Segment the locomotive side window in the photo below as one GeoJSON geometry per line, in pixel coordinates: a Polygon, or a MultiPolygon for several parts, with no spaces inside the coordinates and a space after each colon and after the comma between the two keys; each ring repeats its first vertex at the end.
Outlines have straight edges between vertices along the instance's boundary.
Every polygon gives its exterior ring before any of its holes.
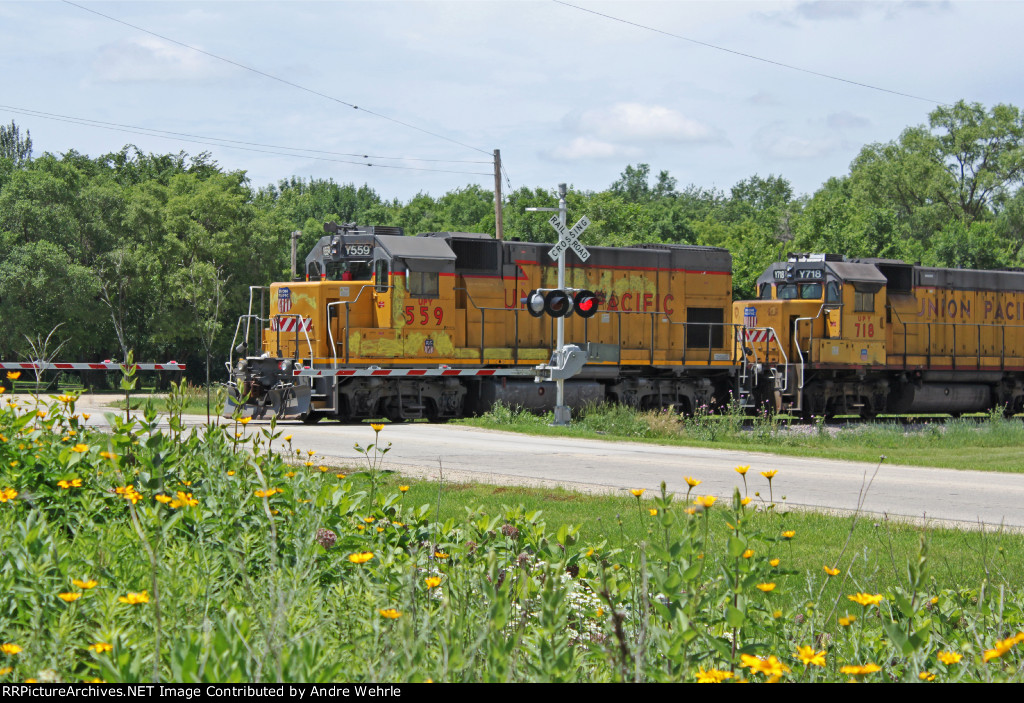
{"type": "Polygon", "coordinates": [[[832,281],[828,283],[826,291],[826,303],[841,303],[841,295],[839,286],[837,282],[832,281]]]}
{"type": "Polygon", "coordinates": [[[439,274],[436,272],[425,272],[408,270],[407,283],[409,294],[416,297],[424,297],[435,298],[439,296],[439,274]]]}
{"type": "Polygon", "coordinates": [[[818,283],[814,283],[810,284],[800,284],[800,298],[804,300],[820,300],[822,295],[822,284],[818,283]]]}
{"type": "Polygon", "coordinates": [[[786,284],[780,284],[776,286],[777,298],[783,300],[792,300],[797,298],[798,292],[797,284],[788,283],[786,284]]]}
{"type": "Polygon", "coordinates": [[[873,293],[855,291],[855,303],[854,312],[874,312],[875,306],[875,297],[873,293]]]}
{"type": "Polygon", "coordinates": [[[772,283],[765,283],[760,286],[759,298],[763,300],[770,300],[772,297],[772,283]]]}
{"type": "Polygon", "coordinates": [[[380,259],[376,262],[374,275],[375,277],[375,288],[376,292],[386,292],[388,289],[388,281],[389,265],[387,260],[380,259]]]}

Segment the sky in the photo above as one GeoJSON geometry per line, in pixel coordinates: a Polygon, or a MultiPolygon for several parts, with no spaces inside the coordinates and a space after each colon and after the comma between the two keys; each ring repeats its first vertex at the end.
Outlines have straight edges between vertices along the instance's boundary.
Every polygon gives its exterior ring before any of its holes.
{"type": "Polygon", "coordinates": [[[923,124],[939,103],[1024,104],[1020,27],[1024,26],[1024,2],[750,2],[740,1],[602,2],[539,0],[232,2],[10,2],[0,1],[0,121],[31,132],[34,155],[75,151],[96,157],[131,144],[148,153],[208,152],[224,170],[244,170],[254,188],[295,176],[369,185],[384,198],[406,201],[421,192],[437,195],[474,184],[493,190],[493,150],[501,149],[504,187],[554,188],[563,181],[580,190],[605,190],[631,164],[647,163],[655,175],[665,169],[682,186],[727,189],[752,175],[785,177],[798,194],[812,194],[830,177],[843,176],[864,144],[894,140],[908,126],[923,124]]]}

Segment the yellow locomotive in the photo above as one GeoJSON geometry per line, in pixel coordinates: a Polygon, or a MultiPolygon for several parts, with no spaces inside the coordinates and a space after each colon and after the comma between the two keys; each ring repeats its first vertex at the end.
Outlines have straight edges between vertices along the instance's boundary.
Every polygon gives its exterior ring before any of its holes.
{"type": "Polygon", "coordinates": [[[932,268],[886,259],[848,259],[837,255],[791,254],[787,261],[773,264],[757,281],[758,300],[734,303],[734,318],[745,326],[738,339],[740,392],[749,406],[765,401],[776,410],[809,415],[900,413],[965,413],[999,407],[1010,413],[1024,411],[1024,273],[1017,271],[987,271],[932,268]]]}
{"type": "MultiPolygon", "coordinates": [[[[230,368],[235,400],[250,415],[301,419],[310,422],[326,416],[344,421],[378,417],[442,420],[485,410],[498,401],[534,410],[554,406],[554,383],[537,381],[534,370],[552,357],[556,339],[554,318],[530,314],[523,303],[531,291],[555,289],[558,267],[547,255],[552,245],[494,239],[484,234],[445,232],[407,236],[398,228],[327,224],[324,235],[306,258],[304,273],[295,280],[251,290],[249,312],[239,320],[236,336],[238,361],[230,368]]],[[[611,400],[644,408],[675,406],[684,410],[723,401],[734,386],[738,367],[732,311],[731,255],[720,248],[654,244],[623,248],[591,247],[588,261],[567,263],[566,287],[596,293],[597,307],[566,317],[565,338],[588,351],[588,361],[576,376],[565,382],[566,403],[574,407],[611,400]]]]}

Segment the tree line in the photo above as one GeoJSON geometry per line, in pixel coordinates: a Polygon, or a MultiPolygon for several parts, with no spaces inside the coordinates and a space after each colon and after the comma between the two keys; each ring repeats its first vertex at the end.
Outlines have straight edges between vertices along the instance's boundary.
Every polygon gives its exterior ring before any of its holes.
{"type": "MultiPolygon", "coordinates": [[[[129,145],[114,153],[91,157],[72,151],[33,158],[30,135],[14,123],[0,128],[0,360],[28,359],[55,327],[63,360],[121,359],[132,349],[136,359],[187,361],[198,378],[207,359],[225,359],[236,320],[247,306],[249,285],[265,285],[289,276],[290,232],[300,230],[300,260],[322,234],[324,221],[402,226],[408,234],[431,231],[495,232],[493,192],[472,184],[435,197],[423,192],[405,202],[384,198],[369,186],[291,177],[269,187],[253,188],[243,171],[226,172],[207,154],[146,154],[129,145]]],[[[991,269],[1024,266],[1024,117],[1011,105],[984,106],[962,102],[933,110],[925,124],[910,127],[890,142],[865,145],[846,174],[828,179],[814,194],[797,196],[783,175],[749,176],[725,191],[693,184],[681,188],[667,170],[654,175],[647,164],[629,165],[605,191],[569,190],[568,207],[574,218],[585,215],[593,222],[587,233],[588,244],[614,246],[656,242],[720,246],[732,251],[736,297],[752,297],[759,272],[790,250],[902,259],[927,265],[991,269]]],[[[558,198],[552,189],[522,187],[505,195],[503,209],[505,238],[554,242],[555,232],[525,207],[551,207],[558,198]]]]}

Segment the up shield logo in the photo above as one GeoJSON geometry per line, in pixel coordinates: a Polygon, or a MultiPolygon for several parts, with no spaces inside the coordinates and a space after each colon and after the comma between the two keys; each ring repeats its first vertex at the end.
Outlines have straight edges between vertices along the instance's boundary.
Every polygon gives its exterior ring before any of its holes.
{"type": "Polygon", "coordinates": [[[291,308],[291,294],[290,289],[286,287],[279,288],[278,297],[278,314],[285,314],[289,312],[291,308]]]}

